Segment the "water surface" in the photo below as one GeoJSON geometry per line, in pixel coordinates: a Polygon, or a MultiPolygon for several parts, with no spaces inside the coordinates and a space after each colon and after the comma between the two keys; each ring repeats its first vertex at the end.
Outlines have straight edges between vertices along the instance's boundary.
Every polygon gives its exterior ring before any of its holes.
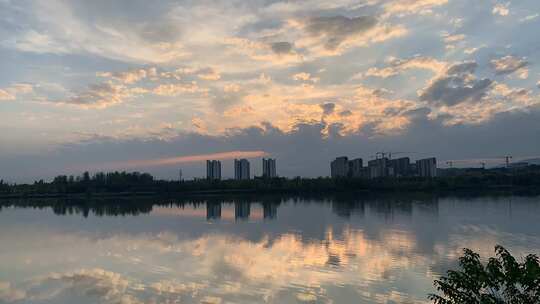
{"type": "Polygon", "coordinates": [[[0,201],[0,303],[277,303],[425,303],[427,294],[433,291],[433,280],[450,268],[454,267],[463,247],[471,248],[484,256],[492,256],[494,245],[501,244],[518,256],[540,252],[540,197],[493,197],[453,198],[395,196],[373,198],[351,197],[318,198],[314,199],[267,197],[218,197],[182,200],[152,199],[117,199],[110,201],[0,201]]]}

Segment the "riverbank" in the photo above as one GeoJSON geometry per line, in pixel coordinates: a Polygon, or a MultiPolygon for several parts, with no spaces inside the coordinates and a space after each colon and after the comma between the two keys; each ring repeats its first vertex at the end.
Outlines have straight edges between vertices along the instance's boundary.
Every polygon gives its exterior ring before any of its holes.
{"type": "Polygon", "coordinates": [[[326,177],[310,178],[257,178],[246,180],[221,180],[199,179],[184,181],[177,181],[157,180],[148,173],[128,172],[98,173],[92,176],[86,173],[78,177],[57,176],[52,182],[37,181],[32,184],[7,184],[0,181],[0,198],[10,198],[31,197],[42,198],[65,197],[104,197],[127,196],[172,196],[202,194],[221,194],[240,193],[263,194],[295,194],[299,195],[317,193],[377,193],[400,192],[424,192],[433,193],[456,192],[508,192],[512,193],[521,192],[540,192],[540,168],[532,167],[526,170],[516,171],[487,170],[470,175],[448,176],[432,178],[412,177],[371,179],[353,178],[330,178],[326,177]]]}
{"type": "Polygon", "coordinates": [[[244,194],[255,195],[297,195],[301,196],[320,195],[334,195],[345,194],[370,195],[404,193],[420,193],[438,195],[450,195],[454,194],[459,195],[475,194],[514,195],[540,195],[540,186],[529,187],[504,185],[478,188],[471,187],[449,188],[416,188],[412,187],[400,188],[351,189],[324,189],[318,190],[270,189],[222,189],[200,190],[171,192],[147,191],[98,192],[68,193],[8,193],[0,194],[0,199],[41,199],[54,198],[73,199],[98,198],[157,197],[207,196],[220,195],[240,195],[244,194]]]}

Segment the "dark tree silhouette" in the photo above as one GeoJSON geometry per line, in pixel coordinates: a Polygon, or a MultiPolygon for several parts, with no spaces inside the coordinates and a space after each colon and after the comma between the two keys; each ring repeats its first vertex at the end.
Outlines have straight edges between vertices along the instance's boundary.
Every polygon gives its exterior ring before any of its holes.
{"type": "Polygon", "coordinates": [[[436,304],[497,304],[501,303],[518,304],[540,304],[540,266],[538,256],[532,254],[527,256],[520,264],[503,246],[495,246],[496,256],[489,259],[487,265],[483,265],[478,254],[469,249],[464,249],[464,254],[459,260],[461,270],[449,270],[446,277],[442,277],[434,283],[441,295],[432,294],[428,297],[436,304]]]}

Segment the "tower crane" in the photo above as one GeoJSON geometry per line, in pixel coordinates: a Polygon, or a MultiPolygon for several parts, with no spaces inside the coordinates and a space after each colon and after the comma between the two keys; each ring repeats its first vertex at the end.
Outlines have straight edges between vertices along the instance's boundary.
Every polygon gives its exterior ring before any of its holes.
{"type": "Polygon", "coordinates": [[[417,152],[387,152],[390,160],[392,157],[392,155],[403,154],[408,154],[419,153],[417,152]]]}
{"type": "Polygon", "coordinates": [[[512,160],[512,156],[510,155],[506,155],[504,156],[500,156],[501,159],[505,159],[506,168],[509,168],[510,160],[511,158],[512,160]]]}
{"type": "Polygon", "coordinates": [[[376,152],[375,154],[375,158],[378,159],[380,155],[380,158],[385,158],[387,155],[389,159],[392,159],[392,155],[402,154],[406,154],[419,153],[417,152],[376,152]]]}

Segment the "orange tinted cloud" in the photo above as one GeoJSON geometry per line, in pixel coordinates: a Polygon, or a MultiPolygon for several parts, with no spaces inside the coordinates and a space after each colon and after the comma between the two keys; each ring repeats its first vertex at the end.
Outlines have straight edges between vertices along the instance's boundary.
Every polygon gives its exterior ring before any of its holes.
{"type": "Polygon", "coordinates": [[[253,158],[267,156],[268,154],[264,151],[256,150],[258,151],[233,151],[205,154],[182,156],[164,158],[141,160],[130,160],[126,161],[103,163],[92,167],[95,169],[105,169],[109,170],[114,169],[123,169],[153,167],[179,164],[186,163],[192,163],[201,162],[210,159],[221,160],[225,160],[239,158],[253,158]]]}

